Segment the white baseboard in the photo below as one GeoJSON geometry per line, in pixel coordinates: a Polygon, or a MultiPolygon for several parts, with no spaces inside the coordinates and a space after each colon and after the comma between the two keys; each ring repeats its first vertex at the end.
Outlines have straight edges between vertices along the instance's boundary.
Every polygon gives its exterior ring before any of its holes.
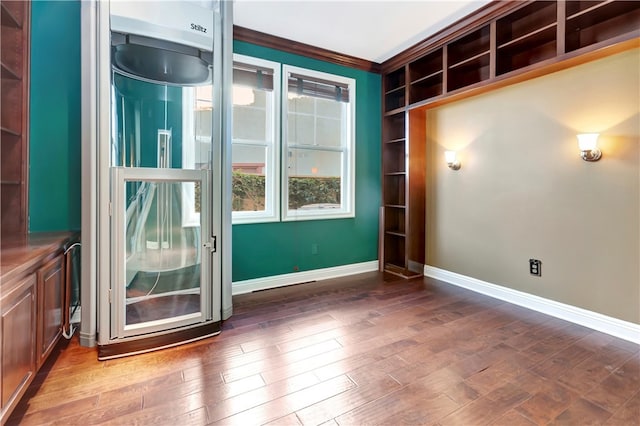
{"type": "Polygon", "coordinates": [[[307,282],[340,277],[378,270],[378,260],[359,263],[306,271],[298,272],[248,280],[233,282],[232,287],[232,294],[237,295],[251,292],[307,282]]]}
{"type": "Polygon", "coordinates": [[[425,265],[424,270],[424,275],[433,278],[492,297],[568,321],[636,343],[640,344],[640,325],[611,317],[581,308],[565,304],[501,286],[431,266],[425,265]]]}

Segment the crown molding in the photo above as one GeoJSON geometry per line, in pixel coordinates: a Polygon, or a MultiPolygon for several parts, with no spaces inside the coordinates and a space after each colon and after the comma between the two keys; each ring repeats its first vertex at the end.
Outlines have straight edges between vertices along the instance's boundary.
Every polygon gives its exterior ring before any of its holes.
{"type": "Polygon", "coordinates": [[[352,56],[295,41],[234,25],[233,32],[233,39],[237,40],[307,57],[348,67],[375,73],[381,73],[381,68],[380,64],[352,56]]]}

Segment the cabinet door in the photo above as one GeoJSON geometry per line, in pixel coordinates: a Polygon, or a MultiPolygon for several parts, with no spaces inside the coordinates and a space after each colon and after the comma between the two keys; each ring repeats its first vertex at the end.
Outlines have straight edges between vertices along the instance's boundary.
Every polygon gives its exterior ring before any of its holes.
{"type": "Polygon", "coordinates": [[[42,365],[57,342],[61,334],[63,319],[64,283],[64,257],[60,255],[38,270],[38,337],[37,341],[38,349],[38,368],[42,365]]]}
{"type": "Polygon", "coordinates": [[[2,411],[3,415],[11,411],[7,407],[15,405],[26,389],[35,374],[36,363],[35,359],[36,331],[36,277],[33,273],[23,281],[13,290],[4,295],[0,301],[1,309],[1,357],[2,362],[1,377],[2,381],[1,392],[2,411]]]}

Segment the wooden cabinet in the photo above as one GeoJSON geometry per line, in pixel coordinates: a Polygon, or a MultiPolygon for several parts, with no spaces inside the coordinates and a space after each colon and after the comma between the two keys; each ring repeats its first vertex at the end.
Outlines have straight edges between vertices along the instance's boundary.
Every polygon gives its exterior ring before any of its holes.
{"type": "Polygon", "coordinates": [[[1,312],[1,347],[0,351],[1,359],[1,392],[2,414],[3,423],[6,418],[5,414],[12,410],[26,390],[35,375],[36,369],[36,275],[32,274],[22,280],[0,298],[1,312]]]}
{"type": "Polygon", "coordinates": [[[425,110],[431,107],[559,70],[627,48],[635,47],[640,36],[640,1],[548,1],[492,2],[460,21],[383,63],[382,171],[382,200],[380,232],[380,269],[404,276],[412,276],[422,272],[421,267],[425,260],[425,167],[426,133],[425,110]]]}
{"type": "Polygon", "coordinates": [[[38,368],[42,365],[60,338],[62,330],[64,316],[63,314],[65,283],[65,264],[63,255],[57,257],[38,270],[37,275],[38,308],[37,321],[37,354],[38,368]]]}
{"type": "Polygon", "coordinates": [[[64,303],[67,290],[66,260],[63,248],[68,241],[77,241],[77,236],[70,233],[42,233],[10,238],[3,237],[0,255],[1,274],[0,279],[0,380],[1,424],[5,423],[16,405],[37,373],[52,352],[61,337],[63,324],[67,315],[64,303]]]}
{"type": "Polygon", "coordinates": [[[27,231],[28,150],[29,50],[29,27],[30,3],[26,1],[10,1],[2,0],[0,4],[1,16],[1,47],[0,51],[1,85],[0,95],[1,101],[1,147],[0,158],[1,198],[0,202],[1,230],[3,237],[18,234],[24,235],[27,231]]]}

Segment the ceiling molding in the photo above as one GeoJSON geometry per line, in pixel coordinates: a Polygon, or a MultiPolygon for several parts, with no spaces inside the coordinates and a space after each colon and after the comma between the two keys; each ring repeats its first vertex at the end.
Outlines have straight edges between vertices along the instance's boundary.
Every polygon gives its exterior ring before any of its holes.
{"type": "Polygon", "coordinates": [[[381,65],[377,63],[348,55],[317,47],[272,35],[246,28],[234,25],[233,32],[233,39],[275,49],[282,51],[307,57],[365,71],[376,73],[381,73],[381,65]]]}
{"type": "Polygon", "coordinates": [[[391,71],[422,56],[431,50],[444,44],[466,33],[471,29],[489,22],[493,19],[509,11],[527,4],[529,2],[495,0],[487,4],[466,16],[401,52],[385,61],[381,65],[382,71],[386,73],[391,71]]]}

